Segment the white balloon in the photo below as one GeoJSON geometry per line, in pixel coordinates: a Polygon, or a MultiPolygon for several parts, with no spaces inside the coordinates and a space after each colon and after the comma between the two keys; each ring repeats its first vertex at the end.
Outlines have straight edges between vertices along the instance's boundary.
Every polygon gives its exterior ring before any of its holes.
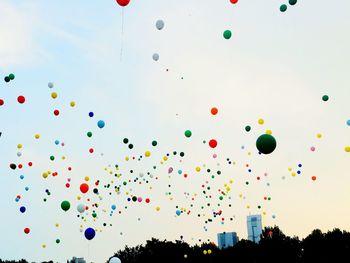
{"type": "Polygon", "coordinates": [[[48,85],[49,88],[53,88],[54,86],[55,85],[51,82],[49,82],[48,85]]]}
{"type": "Polygon", "coordinates": [[[109,262],[110,263],[121,263],[121,261],[118,257],[114,257],[110,259],[109,262]]]}
{"type": "Polygon", "coordinates": [[[154,61],[158,61],[159,59],[159,54],[155,53],[154,53],[152,57],[154,61]]]}
{"type": "Polygon", "coordinates": [[[83,213],[85,210],[85,205],[83,204],[79,204],[77,207],[77,209],[79,213],[83,213]]]}
{"type": "Polygon", "coordinates": [[[162,20],[157,20],[156,24],[156,28],[159,30],[162,30],[164,27],[164,21],[162,20]]]}

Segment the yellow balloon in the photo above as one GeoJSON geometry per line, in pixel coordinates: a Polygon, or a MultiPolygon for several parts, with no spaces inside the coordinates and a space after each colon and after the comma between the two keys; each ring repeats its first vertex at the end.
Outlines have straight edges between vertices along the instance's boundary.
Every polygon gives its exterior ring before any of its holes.
{"type": "Polygon", "coordinates": [[[344,148],[345,152],[350,152],[350,146],[347,146],[344,148]]]}
{"type": "Polygon", "coordinates": [[[213,253],[212,252],[209,248],[208,253],[209,254],[213,253]]]}
{"type": "Polygon", "coordinates": [[[73,101],[71,101],[70,104],[71,107],[73,107],[77,104],[73,101]]]}
{"type": "Polygon", "coordinates": [[[43,243],[42,248],[46,248],[46,245],[44,244],[43,243]]]}
{"type": "Polygon", "coordinates": [[[271,135],[272,135],[272,131],[270,130],[266,130],[266,134],[271,135]]]}
{"type": "Polygon", "coordinates": [[[40,134],[35,134],[35,139],[39,139],[40,138],[40,134]]]}
{"type": "Polygon", "coordinates": [[[200,170],[202,169],[198,166],[194,169],[198,172],[202,171],[200,170]]]}
{"type": "Polygon", "coordinates": [[[260,118],[258,121],[259,124],[262,125],[264,124],[264,119],[260,118]]]}
{"type": "Polygon", "coordinates": [[[322,136],[322,134],[318,133],[317,136],[317,138],[321,138],[322,136]]]}
{"type": "Polygon", "coordinates": [[[156,208],[157,213],[158,212],[160,211],[160,207],[158,205],[156,208]]]}
{"type": "Polygon", "coordinates": [[[206,249],[205,251],[204,249],[203,254],[206,255],[207,253],[206,249]]]}
{"type": "Polygon", "coordinates": [[[127,155],[125,158],[126,161],[129,161],[129,157],[127,155]]]}
{"type": "Polygon", "coordinates": [[[168,159],[167,155],[166,157],[165,155],[163,158],[164,161],[167,161],[168,159]]]}
{"type": "Polygon", "coordinates": [[[48,173],[46,172],[45,171],[42,175],[42,176],[45,180],[48,176],[48,173]]]}
{"type": "Polygon", "coordinates": [[[22,144],[18,144],[17,147],[19,149],[23,148],[22,147],[22,144]]]}
{"type": "Polygon", "coordinates": [[[151,156],[151,152],[150,151],[146,151],[145,153],[145,157],[150,157],[151,156]]]}
{"type": "Polygon", "coordinates": [[[297,175],[296,174],[295,172],[291,172],[293,173],[291,174],[293,177],[297,175]]]}
{"type": "Polygon", "coordinates": [[[90,179],[89,176],[85,176],[84,180],[87,181],[91,180],[90,179]]]}
{"type": "Polygon", "coordinates": [[[57,98],[58,94],[56,92],[52,92],[51,95],[52,98],[55,99],[57,98]]]}

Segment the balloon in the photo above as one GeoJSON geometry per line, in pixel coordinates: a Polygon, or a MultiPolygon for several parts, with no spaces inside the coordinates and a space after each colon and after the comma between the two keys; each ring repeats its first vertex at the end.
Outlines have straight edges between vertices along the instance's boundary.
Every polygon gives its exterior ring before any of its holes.
{"type": "Polygon", "coordinates": [[[289,4],[291,5],[295,5],[297,2],[297,0],[289,0],[289,4]]]}
{"type": "Polygon", "coordinates": [[[155,141],[152,141],[152,146],[157,146],[157,141],[153,140],[155,141]]]}
{"type": "Polygon", "coordinates": [[[63,201],[61,204],[61,206],[62,210],[67,211],[70,209],[70,203],[67,201],[63,201]]]}
{"type": "Polygon", "coordinates": [[[177,210],[176,213],[177,216],[180,216],[181,215],[181,211],[179,210],[177,210]]]}
{"type": "Polygon", "coordinates": [[[84,204],[80,204],[77,206],[77,210],[79,213],[83,213],[84,212],[86,208],[84,204]]]}
{"type": "Polygon", "coordinates": [[[54,115],[57,116],[58,116],[60,112],[58,111],[60,110],[55,109],[54,111],[54,115]]]}
{"type": "Polygon", "coordinates": [[[162,20],[157,20],[156,23],[156,27],[158,30],[162,30],[164,27],[164,21],[162,20]]]}
{"type": "Polygon", "coordinates": [[[21,104],[23,104],[25,101],[25,97],[23,96],[18,96],[17,101],[21,104]]]}
{"type": "Polygon", "coordinates": [[[264,123],[264,119],[260,118],[258,121],[258,124],[263,125],[264,123]]]}
{"type": "Polygon", "coordinates": [[[0,106],[4,105],[4,100],[2,99],[0,99],[0,106]]]}
{"type": "Polygon", "coordinates": [[[316,180],[316,176],[312,176],[312,180],[315,181],[316,180]]]}
{"type": "Polygon", "coordinates": [[[88,184],[84,183],[83,182],[80,186],[80,191],[85,194],[86,193],[88,192],[89,188],[88,184]]]}
{"type": "Polygon", "coordinates": [[[347,146],[344,148],[345,152],[350,152],[350,146],[347,146]]]}
{"type": "Polygon", "coordinates": [[[217,115],[218,111],[219,110],[215,107],[214,106],[211,110],[211,114],[213,115],[217,115]]]}
{"type": "Polygon", "coordinates": [[[217,141],[215,139],[211,139],[209,142],[209,146],[212,148],[216,148],[217,145],[217,141]]]}
{"type": "Polygon", "coordinates": [[[20,212],[23,213],[27,210],[26,209],[23,205],[21,208],[20,206],[20,212]]]}
{"type": "Polygon", "coordinates": [[[155,53],[154,53],[152,57],[154,61],[158,61],[159,59],[159,54],[155,53]]]}
{"type": "Polygon", "coordinates": [[[245,129],[248,133],[251,129],[251,125],[250,127],[249,125],[245,127],[245,129]]]}
{"type": "Polygon", "coordinates": [[[187,138],[191,137],[192,136],[192,132],[190,130],[186,130],[185,133],[184,133],[187,138]]]}
{"type": "Polygon", "coordinates": [[[71,101],[70,104],[71,107],[75,107],[76,103],[73,101],[71,101]]]}
{"type": "Polygon", "coordinates": [[[109,262],[110,263],[121,263],[121,261],[118,257],[114,257],[110,259],[109,262]]]}
{"type": "Polygon", "coordinates": [[[95,233],[96,234],[94,229],[92,228],[87,228],[85,231],[84,236],[85,234],[86,239],[91,240],[95,237],[95,233]]]}
{"type": "Polygon", "coordinates": [[[229,30],[225,30],[223,34],[223,37],[228,40],[229,39],[231,38],[232,34],[233,33],[229,30]]]}
{"type": "Polygon", "coordinates": [[[98,127],[102,129],[103,127],[104,129],[105,123],[103,120],[99,120],[97,124],[98,127]]]}
{"type": "Polygon", "coordinates": [[[325,102],[329,100],[329,96],[328,95],[324,95],[322,98],[323,102],[324,100],[325,102]]]}
{"type": "Polygon", "coordinates": [[[11,162],[10,167],[13,171],[14,170],[17,168],[16,164],[12,163],[11,162]]]}
{"type": "Polygon", "coordinates": [[[52,92],[51,95],[52,98],[55,99],[57,98],[58,94],[56,92],[52,92]]]}
{"type": "Polygon", "coordinates": [[[24,231],[25,234],[29,234],[30,233],[30,229],[29,228],[25,228],[24,231]]]}
{"type": "Polygon", "coordinates": [[[120,6],[124,7],[128,5],[130,1],[131,0],[116,0],[116,1],[120,6]]]}
{"type": "Polygon", "coordinates": [[[287,9],[287,5],[283,4],[280,6],[280,10],[281,12],[285,12],[287,9]]]}
{"type": "Polygon", "coordinates": [[[7,75],[4,79],[4,81],[8,83],[9,81],[10,83],[10,79],[7,75]]]}
{"type": "Polygon", "coordinates": [[[49,88],[53,88],[54,86],[55,85],[51,82],[49,82],[48,85],[49,88]]]}
{"type": "Polygon", "coordinates": [[[348,120],[346,121],[348,122],[346,122],[349,127],[350,125],[350,119],[348,120]]]}
{"type": "Polygon", "coordinates": [[[150,157],[151,156],[151,152],[150,151],[146,151],[145,153],[145,157],[150,157]]]}
{"type": "Polygon", "coordinates": [[[275,149],[277,144],[275,138],[271,135],[267,134],[263,134],[258,138],[256,142],[256,146],[259,151],[260,152],[264,154],[268,154],[272,153],[275,149]]]}
{"type": "Polygon", "coordinates": [[[10,80],[14,80],[15,79],[15,75],[12,73],[10,74],[8,75],[10,76],[8,76],[10,80]]]}
{"type": "Polygon", "coordinates": [[[233,4],[235,4],[239,1],[237,0],[231,0],[229,1],[233,4]]]}

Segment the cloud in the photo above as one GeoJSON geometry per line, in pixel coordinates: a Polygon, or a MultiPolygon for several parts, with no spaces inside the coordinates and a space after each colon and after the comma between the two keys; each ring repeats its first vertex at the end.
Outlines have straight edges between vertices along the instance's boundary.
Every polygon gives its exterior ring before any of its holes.
{"type": "Polygon", "coordinates": [[[37,23],[38,23],[38,19],[35,15],[35,11],[34,6],[22,5],[16,6],[8,1],[2,1],[0,4],[0,16],[1,20],[0,27],[0,34],[1,38],[0,45],[0,66],[5,67],[31,64],[40,60],[43,55],[35,40],[35,34],[34,30],[37,23]]]}

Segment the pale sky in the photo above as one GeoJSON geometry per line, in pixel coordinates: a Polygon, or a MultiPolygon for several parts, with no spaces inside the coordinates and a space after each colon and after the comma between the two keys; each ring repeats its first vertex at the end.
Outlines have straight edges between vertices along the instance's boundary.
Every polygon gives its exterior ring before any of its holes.
{"type": "Polygon", "coordinates": [[[123,9],[113,1],[88,1],[0,0],[0,97],[5,103],[0,108],[0,158],[1,259],[53,260],[62,262],[73,256],[82,256],[93,262],[103,262],[126,245],[135,246],[153,237],[170,240],[181,238],[192,244],[210,240],[216,242],[216,233],[235,230],[240,238],[247,238],[246,215],[263,214],[263,226],[278,225],[286,234],[304,237],[316,228],[326,231],[338,227],[350,232],[350,160],[350,154],[343,149],[350,144],[349,70],[350,63],[349,10],[350,2],[346,0],[301,0],[294,6],[289,6],[287,0],[240,0],[235,6],[228,0],[213,1],[205,0],[162,0],[132,1],[123,9]],[[259,155],[255,146],[256,138],[270,129],[277,142],[277,149],[271,155],[259,155]],[[96,237],[89,242],[82,231],[89,227],[96,229],[96,237]],[[88,175],[90,191],[83,195],[78,188],[88,175]],[[77,204],[85,204],[89,209],[78,218],[77,204]],[[65,213],[60,206],[62,200],[68,200],[72,207],[65,213]],[[17,77],[7,84],[2,79],[12,72],[17,77]],[[22,169],[10,170],[9,163],[24,164],[22,169]],[[59,174],[44,179],[41,174],[49,170],[59,174]],[[163,19],[165,27],[158,31],[155,25],[158,19],[163,19]],[[209,139],[216,139],[219,145],[213,150],[208,144],[209,139]],[[223,31],[232,30],[231,40],[223,39],[223,31]],[[119,179],[109,174],[119,164],[119,179]],[[98,196],[92,192],[96,180],[100,181],[98,196]],[[143,197],[142,202],[128,202],[127,197],[143,197]],[[18,95],[24,95],[27,101],[22,105],[17,102],[18,95]],[[122,139],[127,137],[134,147],[131,151],[122,139]],[[219,113],[214,117],[210,112],[211,107],[218,107],[219,113]],[[282,14],[278,8],[286,2],[288,10],[282,14]],[[98,120],[104,120],[106,125],[102,130],[97,127],[98,120]],[[225,183],[231,188],[221,201],[221,191],[226,191],[225,183]],[[184,131],[192,130],[192,137],[185,138],[184,131]],[[159,54],[158,62],[151,59],[154,52],[159,54]],[[122,184],[119,194],[111,190],[122,184]],[[167,153],[171,154],[166,162],[160,162],[167,153]],[[51,91],[58,94],[57,99],[51,99],[51,91]],[[244,130],[247,124],[253,128],[249,133],[244,130]],[[330,99],[326,103],[321,98],[326,94],[330,99]],[[60,109],[60,116],[52,114],[55,109],[60,109]],[[27,226],[32,231],[27,235],[23,232],[27,226]],[[222,214],[214,218],[213,213],[221,210],[222,214]],[[159,143],[155,148],[151,144],[154,139],[159,143]],[[89,130],[94,135],[90,138],[85,135],[89,130]],[[145,157],[145,151],[151,151],[151,157],[145,157]],[[21,205],[27,208],[25,213],[20,212],[21,205]],[[260,118],[264,119],[264,125],[257,124],[260,118]],[[117,209],[110,215],[113,203],[117,209]],[[184,211],[180,216],[175,215],[177,210],[184,211]],[[95,115],[91,119],[88,114],[91,110],[95,115]],[[92,215],[94,209],[97,214],[96,220],[92,215]],[[70,189],[65,186],[70,178],[70,189]],[[51,90],[48,82],[55,83],[51,90]],[[77,104],[70,108],[71,100],[77,104]],[[236,164],[228,164],[227,158],[236,164]],[[34,137],[38,132],[40,139],[34,137]]]}

